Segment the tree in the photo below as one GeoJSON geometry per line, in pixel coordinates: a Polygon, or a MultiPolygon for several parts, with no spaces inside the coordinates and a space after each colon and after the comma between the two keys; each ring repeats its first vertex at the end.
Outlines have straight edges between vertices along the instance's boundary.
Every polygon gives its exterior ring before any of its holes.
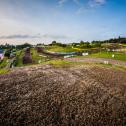
{"type": "Polygon", "coordinates": [[[17,45],[16,48],[18,49],[29,48],[27,47],[31,48],[32,46],[32,45],[28,43],[25,43],[21,45],[17,45]]]}
{"type": "Polygon", "coordinates": [[[58,43],[56,41],[51,41],[53,42],[50,44],[55,45],[58,43]]]}
{"type": "Polygon", "coordinates": [[[91,46],[89,42],[80,41],[80,47],[83,48],[90,48],[91,46]]]}
{"type": "Polygon", "coordinates": [[[7,49],[4,55],[4,56],[9,58],[11,53],[11,49],[7,49]]]}

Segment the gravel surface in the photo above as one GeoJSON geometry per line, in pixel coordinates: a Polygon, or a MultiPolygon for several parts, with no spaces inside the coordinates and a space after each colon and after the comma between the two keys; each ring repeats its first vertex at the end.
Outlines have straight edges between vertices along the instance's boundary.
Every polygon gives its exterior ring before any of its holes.
{"type": "Polygon", "coordinates": [[[126,123],[126,70],[120,70],[98,66],[82,65],[84,66],[69,67],[59,68],[48,65],[43,66],[29,67],[20,68],[16,68],[11,72],[5,75],[0,75],[0,126],[27,126],[25,125],[32,126],[124,126],[126,123]]]}

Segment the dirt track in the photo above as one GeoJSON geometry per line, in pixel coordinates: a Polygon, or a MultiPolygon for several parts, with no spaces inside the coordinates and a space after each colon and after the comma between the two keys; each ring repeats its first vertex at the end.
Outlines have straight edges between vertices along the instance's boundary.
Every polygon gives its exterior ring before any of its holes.
{"type": "Polygon", "coordinates": [[[33,67],[17,68],[10,73],[5,75],[0,75],[0,125],[4,126],[17,125],[22,125],[37,126],[35,125],[44,126],[97,126],[123,126],[126,122],[126,71],[120,70],[114,70],[114,69],[95,66],[80,66],[67,68],[56,68],[52,66],[46,65],[48,66],[39,66],[33,67]]]}
{"type": "Polygon", "coordinates": [[[72,61],[81,62],[91,62],[100,63],[104,63],[104,61],[107,61],[111,64],[117,65],[121,66],[126,67],[126,62],[124,61],[115,60],[111,59],[103,58],[69,58],[68,60],[72,61]]]}

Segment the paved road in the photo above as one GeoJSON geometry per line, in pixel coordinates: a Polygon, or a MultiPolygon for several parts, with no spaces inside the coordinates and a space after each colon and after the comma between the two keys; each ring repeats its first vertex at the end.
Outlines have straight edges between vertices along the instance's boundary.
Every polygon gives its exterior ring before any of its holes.
{"type": "Polygon", "coordinates": [[[111,59],[101,58],[69,58],[68,60],[72,61],[81,62],[91,62],[100,63],[104,63],[104,61],[108,61],[108,63],[115,65],[126,67],[126,62],[124,61],[115,60],[111,59]]]}

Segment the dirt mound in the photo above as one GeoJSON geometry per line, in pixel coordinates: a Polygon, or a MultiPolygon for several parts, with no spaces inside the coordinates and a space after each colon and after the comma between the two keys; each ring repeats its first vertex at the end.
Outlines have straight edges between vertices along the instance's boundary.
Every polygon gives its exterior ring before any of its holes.
{"type": "Polygon", "coordinates": [[[33,126],[37,125],[44,126],[68,126],[79,126],[83,125],[90,126],[108,126],[112,125],[121,126],[125,125],[126,121],[126,71],[120,70],[114,70],[110,68],[107,68],[95,66],[80,66],[68,68],[56,68],[52,66],[42,66],[16,69],[10,73],[5,75],[0,75],[0,125],[28,125],[33,126]]]}

